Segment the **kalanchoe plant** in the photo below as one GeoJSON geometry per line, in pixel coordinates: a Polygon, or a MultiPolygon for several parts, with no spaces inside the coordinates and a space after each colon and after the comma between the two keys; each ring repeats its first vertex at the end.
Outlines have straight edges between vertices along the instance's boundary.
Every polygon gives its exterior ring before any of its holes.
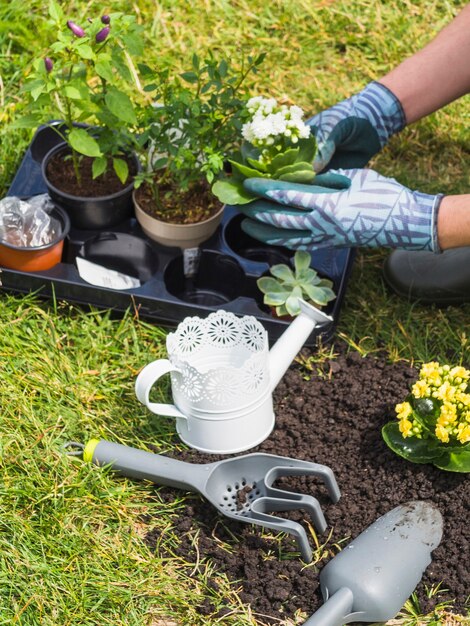
{"type": "MultiPolygon", "coordinates": [[[[137,178],[135,186],[139,188],[139,198],[143,192],[153,201],[157,214],[163,219],[180,211],[188,218],[194,207],[195,197],[191,198],[191,206],[186,206],[182,199],[186,194],[202,189],[210,193],[210,185],[218,174],[223,170],[227,155],[234,153],[246,115],[245,104],[248,99],[246,81],[247,77],[256,71],[265,55],[243,58],[238,68],[224,59],[218,60],[211,56],[203,60],[194,54],[192,58],[192,68],[180,74],[173,74],[167,69],[155,71],[144,65],[139,66],[143,77],[148,81],[145,91],[151,92],[155,105],[142,110],[143,117],[140,121],[143,170],[137,178]]],[[[206,192],[202,203],[210,212],[210,204],[216,202],[215,198],[208,202],[206,192]]]]}
{"type": "Polygon", "coordinates": [[[131,60],[132,55],[140,56],[143,51],[142,39],[139,35],[140,27],[136,24],[135,17],[116,13],[109,15],[96,15],[79,24],[77,20],[68,19],[57,0],[50,0],[49,9],[51,37],[55,39],[49,46],[45,55],[35,60],[32,69],[23,87],[30,100],[29,114],[16,122],[16,126],[34,128],[50,120],[63,120],[65,124],[52,126],[68,144],[71,150],[76,178],[80,184],[79,164],[81,156],[93,157],[92,169],[94,179],[112,167],[123,184],[129,176],[128,164],[125,158],[137,143],[133,133],[137,120],[133,102],[125,91],[125,85],[135,81],[136,72],[131,60]]]}
{"type": "Polygon", "coordinates": [[[293,316],[300,314],[299,298],[319,306],[324,306],[336,297],[332,288],[332,281],[319,277],[316,271],[310,267],[311,256],[307,251],[297,250],[294,256],[293,268],[285,264],[272,265],[269,270],[272,276],[261,277],[257,281],[258,288],[264,295],[264,303],[275,308],[276,316],[281,317],[286,315],[293,316]]]}
{"type": "Polygon", "coordinates": [[[411,392],[404,401],[395,407],[397,420],[387,423],[382,430],[384,441],[394,452],[412,462],[419,463],[431,463],[440,469],[457,472],[470,472],[470,370],[460,366],[452,367],[448,365],[440,366],[438,362],[431,362],[423,365],[419,374],[419,378],[411,388],[411,392]]]}
{"type": "Polygon", "coordinates": [[[257,96],[250,99],[247,104],[249,119],[242,128],[243,141],[239,155],[231,160],[232,175],[219,179],[213,186],[213,193],[223,202],[229,204],[243,204],[253,201],[255,197],[244,189],[243,180],[254,177],[276,179],[298,183],[310,183],[316,176],[312,164],[317,149],[315,137],[303,120],[303,110],[297,106],[279,105],[275,99],[257,96]]]}

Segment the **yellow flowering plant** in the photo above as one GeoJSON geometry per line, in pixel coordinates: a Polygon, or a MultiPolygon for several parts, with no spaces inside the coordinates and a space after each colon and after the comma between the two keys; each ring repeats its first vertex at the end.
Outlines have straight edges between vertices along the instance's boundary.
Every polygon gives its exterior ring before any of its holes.
{"type": "Polygon", "coordinates": [[[470,370],[460,366],[441,365],[437,362],[424,363],[417,379],[405,401],[396,405],[395,409],[397,419],[386,424],[381,431],[385,442],[394,452],[412,462],[419,463],[431,463],[443,470],[458,472],[470,472],[470,370]]]}

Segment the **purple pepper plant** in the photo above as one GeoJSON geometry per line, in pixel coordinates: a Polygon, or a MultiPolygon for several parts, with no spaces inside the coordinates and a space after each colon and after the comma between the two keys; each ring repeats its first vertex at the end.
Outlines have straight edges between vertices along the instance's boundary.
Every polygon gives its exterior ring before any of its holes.
{"type": "Polygon", "coordinates": [[[56,0],[50,0],[48,23],[53,40],[41,56],[35,59],[22,89],[30,98],[29,113],[14,124],[18,127],[35,128],[52,120],[64,120],[64,125],[52,125],[70,147],[77,181],[80,185],[80,159],[84,156],[93,158],[92,172],[95,179],[112,168],[123,185],[130,175],[126,156],[133,151],[137,144],[135,132],[137,123],[136,106],[128,94],[125,86],[134,83],[139,87],[139,81],[132,58],[143,54],[143,42],[135,17],[117,13],[106,15],[93,15],[79,20],[68,15],[56,0]]]}

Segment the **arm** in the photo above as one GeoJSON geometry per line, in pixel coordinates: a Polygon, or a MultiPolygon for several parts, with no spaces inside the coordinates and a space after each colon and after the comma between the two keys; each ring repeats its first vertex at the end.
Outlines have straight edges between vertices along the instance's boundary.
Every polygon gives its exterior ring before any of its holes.
{"type": "Polygon", "coordinates": [[[314,116],[309,122],[318,142],[318,152],[313,166],[317,172],[332,168],[355,168],[365,166],[371,158],[385,146],[392,135],[401,131],[405,125],[410,124],[429,114],[470,91],[470,3],[428,45],[404,61],[381,79],[369,83],[362,91],[314,116]]]}
{"type": "Polygon", "coordinates": [[[425,47],[404,61],[387,75],[378,81],[393,92],[402,105],[406,119],[406,123],[410,124],[439,109],[456,99],[470,92],[470,3],[425,47]]]}
{"type": "Polygon", "coordinates": [[[439,245],[442,250],[465,246],[470,246],[470,194],[464,194],[462,195],[450,195],[443,198],[440,205],[437,222],[437,229],[439,245]]]}

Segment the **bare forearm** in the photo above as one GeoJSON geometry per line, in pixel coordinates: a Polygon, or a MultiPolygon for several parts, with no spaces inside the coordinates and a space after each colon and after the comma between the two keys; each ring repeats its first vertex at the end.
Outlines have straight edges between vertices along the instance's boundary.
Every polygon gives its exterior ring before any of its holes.
{"type": "Polygon", "coordinates": [[[439,244],[442,250],[464,246],[470,246],[470,194],[460,195],[446,196],[442,199],[438,214],[437,227],[439,244]]]}
{"type": "Polygon", "coordinates": [[[441,108],[452,101],[470,92],[470,3],[426,46],[406,60],[379,81],[393,92],[400,101],[404,109],[407,125],[441,108]]]}

